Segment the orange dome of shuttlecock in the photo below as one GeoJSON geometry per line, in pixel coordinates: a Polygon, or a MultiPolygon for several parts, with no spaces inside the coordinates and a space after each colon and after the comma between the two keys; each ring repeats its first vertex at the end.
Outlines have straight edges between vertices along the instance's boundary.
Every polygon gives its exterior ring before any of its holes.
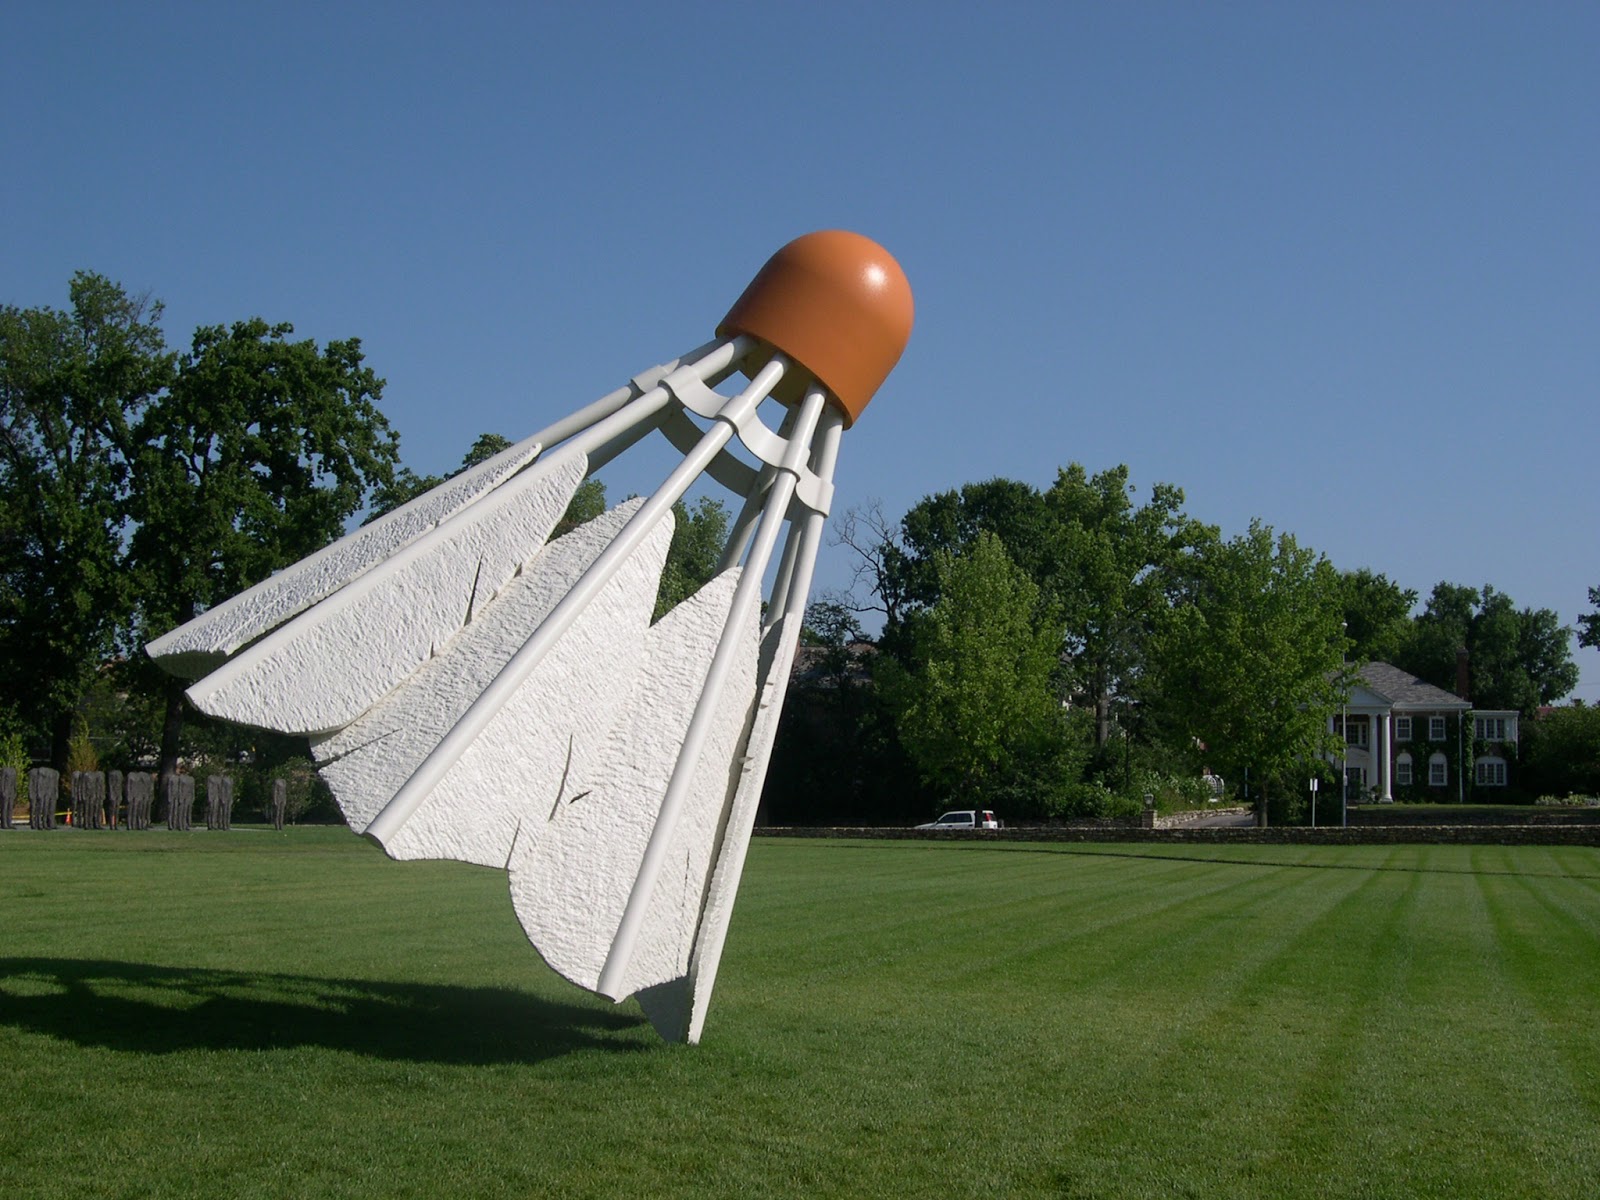
{"type": "MultiPolygon", "coordinates": [[[[845,413],[847,427],[856,420],[899,359],[910,336],[914,317],[913,297],[906,276],[894,258],[875,241],[848,231],[828,230],[806,234],[785,245],[770,258],[716,328],[718,336],[750,335],[803,367],[832,393],[845,413]]],[[[801,390],[788,378],[773,394],[792,404],[801,390]]],[[[759,369],[758,361],[746,367],[751,371],[759,369]]]]}

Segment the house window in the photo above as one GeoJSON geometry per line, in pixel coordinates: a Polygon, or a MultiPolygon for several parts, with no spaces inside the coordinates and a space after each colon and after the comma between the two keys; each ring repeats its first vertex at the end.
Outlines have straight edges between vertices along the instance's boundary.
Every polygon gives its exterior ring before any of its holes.
{"type": "Polygon", "coordinates": [[[1400,716],[1395,718],[1395,737],[1397,742],[1409,742],[1412,737],[1412,719],[1408,716],[1400,716]]]}
{"type": "Polygon", "coordinates": [[[1434,716],[1429,718],[1429,740],[1437,742],[1445,740],[1446,728],[1445,718],[1441,716],[1434,716]]]}
{"type": "Polygon", "coordinates": [[[1504,759],[1492,757],[1477,759],[1475,766],[1475,781],[1479,786],[1494,787],[1505,787],[1507,782],[1506,764],[1504,759]]]}
{"type": "Polygon", "coordinates": [[[1429,787],[1443,787],[1448,785],[1448,771],[1446,757],[1441,753],[1434,753],[1429,760],[1429,787]]]}
{"type": "Polygon", "coordinates": [[[1413,785],[1413,761],[1409,753],[1401,753],[1396,760],[1396,786],[1407,787],[1413,785]]]}
{"type": "Polygon", "coordinates": [[[1504,717],[1488,717],[1480,716],[1475,719],[1475,737],[1480,740],[1503,743],[1515,739],[1514,726],[1504,717]]]}
{"type": "Polygon", "coordinates": [[[1352,747],[1364,748],[1368,746],[1369,738],[1369,727],[1367,717],[1346,716],[1336,719],[1337,732],[1341,732],[1346,744],[1352,747]]]}

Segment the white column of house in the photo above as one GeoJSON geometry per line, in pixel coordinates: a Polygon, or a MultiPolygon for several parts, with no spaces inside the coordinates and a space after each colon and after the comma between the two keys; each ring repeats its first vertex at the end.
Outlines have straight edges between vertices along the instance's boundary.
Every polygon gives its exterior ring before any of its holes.
{"type": "Polygon", "coordinates": [[[1378,778],[1376,782],[1380,799],[1385,802],[1392,801],[1391,732],[1391,712],[1385,711],[1374,715],[1373,748],[1374,754],[1377,758],[1377,768],[1378,778]]]}

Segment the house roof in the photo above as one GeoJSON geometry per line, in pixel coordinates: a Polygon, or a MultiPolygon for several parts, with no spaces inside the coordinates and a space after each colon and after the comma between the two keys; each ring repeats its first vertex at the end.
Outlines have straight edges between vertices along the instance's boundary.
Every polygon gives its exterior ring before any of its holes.
{"type": "Polygon", "coordinates": [[[1368,689],[1387,701],[1396,709],[1406,709],[1462,711],[1472,708],[1469,702],[1410,673],[1388,663],[1372,662],[1360,667],[1357,673],[1360,682],[1368,689]]]}

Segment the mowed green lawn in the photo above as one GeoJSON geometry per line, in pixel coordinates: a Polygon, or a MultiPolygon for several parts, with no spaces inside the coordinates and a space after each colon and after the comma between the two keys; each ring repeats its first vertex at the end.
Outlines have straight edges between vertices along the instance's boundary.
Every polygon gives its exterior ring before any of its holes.
{"type": "Polygon", "coordinates": [[[501,874],[452,864],[395,864],[345,830],[288,831],[0,833],[0,1194],[6,1197],[937,1196],[1589,1197],[1600,1192],[1600,852],[1590,848],[1406,847],[1171,847],[756,840],[702,1046],[662,1045],[629,1002],[616,1007],[567,985],[544,967],[515,924],[501,874]]]}

